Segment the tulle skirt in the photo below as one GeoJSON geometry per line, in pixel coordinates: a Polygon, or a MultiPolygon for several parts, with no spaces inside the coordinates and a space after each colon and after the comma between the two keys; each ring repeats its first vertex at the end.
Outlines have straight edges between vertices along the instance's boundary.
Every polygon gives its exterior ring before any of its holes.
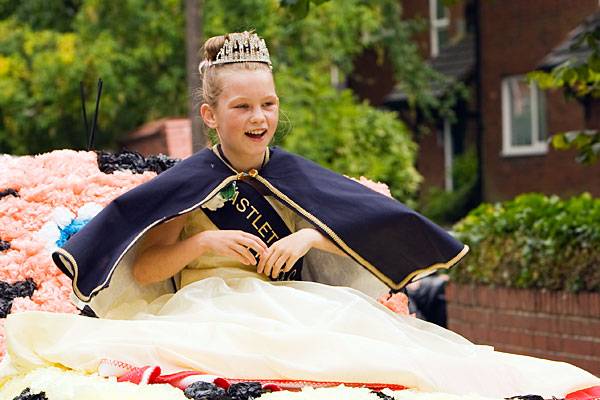
{"type": "Polygon", "coordinates": [[[231,378],[256,379],[280,379],[400,384],[418,390],[506,397],[533,393],[547,397],[564,395],[575,390],[600,384],[600,379],[570,364],[498,352],[487,346],[475,345],[450,331],[412,317],[399,316],[358,291],[308,282],[285,282],[269,283],[253,277],[231,278],[212,277],[187,285],[175,294],[162,296],[149,303],[141,301],[125,304],[111,311],[107,318],[98,319],[68,314],[29,312],[10,315],[5,323],[10,367],[20,372],[51,365],[60,365],[74,370],[94,372],[103,358],[119,360],[138,366],[159,365],[165,373],[187,370],[196,370],[231,378]]]}

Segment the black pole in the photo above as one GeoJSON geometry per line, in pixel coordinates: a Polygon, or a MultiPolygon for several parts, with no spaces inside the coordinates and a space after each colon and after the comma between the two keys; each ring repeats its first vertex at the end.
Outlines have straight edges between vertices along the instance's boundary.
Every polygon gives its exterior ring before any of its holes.
{"type": "Polygon", "coordinates": [[[96,129],[99,109],[100,99],[102,91],[103,83],[102,79],[98,79],[98,87],[96,100],[94,117],[88,144],[88,151],[92,149],[94,140],[94,137],[96,129]]]}

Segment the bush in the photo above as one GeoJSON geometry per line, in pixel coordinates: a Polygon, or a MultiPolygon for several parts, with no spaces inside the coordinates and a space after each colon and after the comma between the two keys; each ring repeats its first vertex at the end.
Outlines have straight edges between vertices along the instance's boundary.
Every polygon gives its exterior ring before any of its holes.
{"type": "Polygon", "coordinates": [[[524,194],[504,203],[492,204],[482,204],[454,227],[457,237],[471,247],[471,254],[460,267],[453,269],[451,273],[452,279],[458,283],[488,284],[519,288],[542,288],[553,290],[600,292],[600,199],[591,197],[588,193],[564,201],[555,196],[548,197],[540,194],[524,194]]]}
{"type": "Polygon", "coordinates": [[[471,148],[454,159],[452,172],[453,176],[454,187],[454,191],[447,191],[437,187],[432,187],[425,195],[420,210],[423,214],[435,222],[442,225],[452,225],[462,218],[473,208],[479,203],[477,191],[477,175],[478,161],[475,149],[471,148]]]}
{"type": "Polygon", "coordinates": [[[282,100],[282,110],[288,118],[280,122],[280,130],[276,136],[276,143],[287,149],[310,159],[332,170],[354,177],[365,176],[372,180],[386,183],[395,198],[412,206],[421,178],[414,166],[417,147],[405,125],[391,112],[381,111],[357,100],[349,90],[338,91],[330,85],[328,77],[316,72],[308,77],[299,77],[285,69],[281,69],[276,79],[282,100]]]}

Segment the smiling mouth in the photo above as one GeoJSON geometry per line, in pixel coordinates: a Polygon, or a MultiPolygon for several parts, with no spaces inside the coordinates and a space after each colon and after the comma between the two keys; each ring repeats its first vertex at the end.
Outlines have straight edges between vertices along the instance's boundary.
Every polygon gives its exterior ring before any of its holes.
{"type": "Polygon", "coordinates": [[[245,134],[245,135],[251,138],[260,138],[264,136],[266,134],[267,130],[265,129],[261,129],[257,130],[246,131],[245,134]]]}

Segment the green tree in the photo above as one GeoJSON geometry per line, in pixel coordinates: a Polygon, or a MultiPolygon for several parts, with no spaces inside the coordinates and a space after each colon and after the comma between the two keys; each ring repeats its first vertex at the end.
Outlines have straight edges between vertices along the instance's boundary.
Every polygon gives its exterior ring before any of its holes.
{"type": "Polygon", "coordinates": [[[19,21],[28,25],[35,30],[52,30],[60,32],[66,32],[71,30],[71,24],[75,16],[81,7],[83,0],[30,0],[24,1],[4,0],[0,0],[0,20],[13,16],[19,21]]]}
{"type": "MultiPolygon", "coordinates": [[[[106,0],[34,0],[23,2],[0,0],[0,102],[0,152],[19,154],[34,153],[65,147],[84,148],[86,140],[81,117],[79,80],[86,82],[88,114],[93,108],[95,82],[100,76],[105,83],[101,104],[96,148],[114,146],[117,139],[146,121],[166,116],[186,114],[187,92],[185,75],[184,4],[183,0],[123,0],[118,7],[108,7],[106,0]]],[[[299,20],[291,8],[281,6],[295,1],[261,0],[205,1],[203,13],[204,37],[246,29],[255,29],[266,38],[271,50],[285,117],[278,135],[280,144],[344,173],[365,176],[388,183],[394,195],[406,200],[414,194],[420,178],[414,168],[415,145],[410,141],[408,129],[394,117],[357,100],[349,89],[335,89],[330,78],[334,70],[339,72],[340,82],[352,71],[354,58],[368,48],[388,56],[395,63],[399,85],[409,96],[411,103],[422,110],[447,109],[448,102],[440,101],[428,88],[444,80],[424,65],[411,38],[419,24],[401,20],[401,9],[397,0],[311,0],[309,14],[299,20]]]]}
{"type": "Polygon", "coordinates": [[[416,145],[411,139],[410,133],[393,112],[385,112],[374,108],[365,103],[358,103],[350,90],[338,91],[330,85],[328,77],[315,71],[308,76],[297,76],[291,70],[280,72],[277,81],[284,111],[289,118],[282,121],[282,126],[278,134],[278,140],[284,147],[313,160],[329,168],[353,177],[365,176],[373,180],[387,183],[394,196],[413,205],[412,200],[418,188],[420,177],[414,167],[416,145]]]}
{"type": "MultiPolygon", "coordinates": [[[[21,6],[11,9],[4,4],[0,9],[5,17],[0,23],[0,151],[17,154],[35,153],[63,147],[85,148],[86,139],[81,116],[79,81],[84,81],[88,93],[95,92],[95,82],[100,76],[105,83],[100,110],[97,147],[111,147],[119,137],[147,120],[169,115],[184,115],[186,97],[185,74],[185,58],[183,42],[183,7],[180,0],[125,0],[117,7],[106,7],[106,2],[98,0],[84,0],[80,3],[56,1],[44,12],[51,13],[29,18],[26,11],[42,1],[20,2],[21,6]],[[59,7],[59,3],[68,8],[77,3],[77,12],[72,15],[59,7]],[[59,26],[51,26],[52,21],[59,26]]],[[[93,96],[88,95],[87,110],[93,110],[93,96]]]]}

